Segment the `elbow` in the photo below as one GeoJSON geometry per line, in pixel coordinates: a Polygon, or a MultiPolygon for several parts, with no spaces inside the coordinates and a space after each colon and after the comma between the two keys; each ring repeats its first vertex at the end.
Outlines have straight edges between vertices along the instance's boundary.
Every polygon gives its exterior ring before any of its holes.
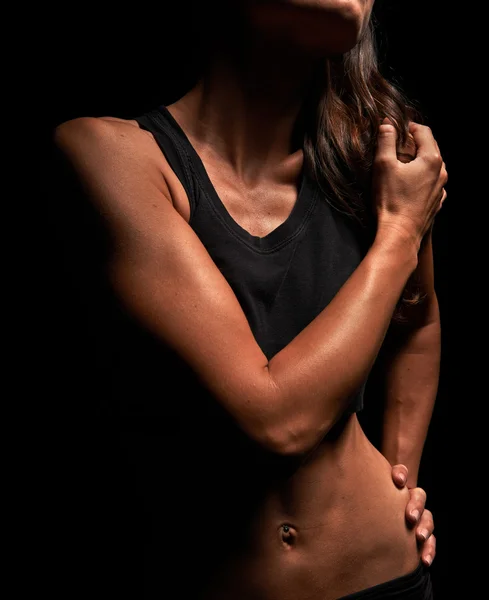
{"type": "Polygon", "coordinates": [[[268,386],[267,393],[260,394],[260,402],[252,403],[255,408],[248,432],[258,445],[267,452],[279,457],[300,458],[309,454],[325,436],[333,424],[319,419],[309,411],[304,410],[304,405],[300,406],[297,398],[293,399],[288,397],[272,378],[268,376],[268,386]],[[261,410],[257,412],[256,407],[261,405],[261,410]]]}
{"type": "Polygon", "coordinates": [[[234,411],[233,417],[246,436],[255,444],[269,454],[284,457],[302,457],[310,453],[326,435],[333,425],[332,415],[321,415],[315,410],[313,402],[308,402],[301,394],[291,393],[282,386],[277,384],[275,379],[271,377],[267,366],[264,370],[265,379],[259,380],[260,385],[255,384],[252,390],[247,389],[244,394],[242,389],[237,396],[232,399],[227,398],[227,405],[240,408],[234,411]]]}

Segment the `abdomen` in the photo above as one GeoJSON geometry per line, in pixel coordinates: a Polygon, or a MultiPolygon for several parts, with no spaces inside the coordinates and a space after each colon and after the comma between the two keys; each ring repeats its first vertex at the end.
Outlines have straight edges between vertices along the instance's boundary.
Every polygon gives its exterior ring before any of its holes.
{"type": "Polygon", "coordinates": [[[220,572],[219,583],[207,598],[215,600],[226,597],[260,600],[331,600],[400,576],[414,570],[420,561],[414,530],[408,527],[405,516],[409,493],[407,489],[398,489],[393,482],[389,462],[369,443],[354,414],[347,421],[340,434],[331,441],[326,440],[288,480],[279,482],[270,490],[252,523],[252,535],[244,552],[220,572]]]}

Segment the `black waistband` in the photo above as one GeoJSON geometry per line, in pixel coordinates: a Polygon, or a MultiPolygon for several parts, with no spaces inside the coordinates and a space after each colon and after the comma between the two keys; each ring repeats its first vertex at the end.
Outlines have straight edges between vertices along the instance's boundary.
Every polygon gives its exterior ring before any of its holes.
{"type": "Polygon", "coordinates": [[[432,587],[429,569],[424,564],[420,562],[416,569],[410,573],[349,595],[341,597],[337,600],[432,600],[432,587]]]}

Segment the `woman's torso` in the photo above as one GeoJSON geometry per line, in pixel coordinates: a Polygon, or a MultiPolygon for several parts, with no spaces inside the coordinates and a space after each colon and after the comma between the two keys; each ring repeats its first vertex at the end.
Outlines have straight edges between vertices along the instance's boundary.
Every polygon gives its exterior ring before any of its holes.
{"type": "MultiPolygon", "coordinates": [[[[158,418],[152,419],[152,432],[149,437],[141,426],[138,433],[126,435],[127,447],[138,455],[133,464],[146,466],[138,476],[147,490],[155,527],[155,547],[164,547],[176,556],[189,551],[201,565],[195,589],[202,588],[202,596],[211,600],[228,599],[298,600],[305,599],[331,600],[412,571],[420,563],[414,532],[408,528],[405,517],[408,491],[397,489],[392,480],[390,465],[365,436],[355,413],[362,405],[362,389],[344,417],[303,464],[289,464],[263,455],[247,442],[212,402],[199,399],[185,407],[188,418],[182,431],[187,438],[179,441],[186,449],[176,452],[180,459],[165,462],[173,445],[158,434],[158,418]],[[155,474],[163,463],[163,477],[172,482],[171,488],[155,484],[155,474]],[[168,501],[168,492],[175,497],[175,506],[168,501]]],[[[261,197],[268,199],[265,210],[246,203],[227,173],[220,178],[221,166],[205,161],[205,169],[220,200],[227,211],[227,226],[233,219],[244,232],[244,239],[260,246],[254,250],[252,261],[263,261],[270,257],[272,243],[285,244],[273,234],[294,213],[298,190],[289,184],[280,189],[261,190],[261,197]]],[[[187,190],[168,163],[163,171],[175,208],[185,220],[191,222],[192,213],[187,190]]],[[[328,266],[344,280],[362,258],[357,248],[350,256],[350,263],[335,269],[334,261],[328,266]]],[[[141,121],[124,121],[124,128],[131,124],[135,136],[140,135],[141,121]]],[[[232,267],[221,253],[218,257],[223,274],[232,267]]],[[[311,313],[317,312],[330,301],[323,295],[311,313]]],[[[274,341],[266,352],[269,356],[280,349],[280,341],[274,341]]],[[[287,292],[287,281],[280,275],[280,293],[287,292]]],[[[261,323],[264,315],[256,311],[249,317],[261,323]]],[[[179,425],[170,434],[178,446],[179,425]]],[[[300,251],[295,248],[288,260],[287,268],[300,251]]],[[[306,218],[311,208],[304,206],[302,218],[306,218]]],[[[128,418],[132,425],[145,417],[128,418]]],[[[265,327],[256,336],[258,341],[267,331],[265,327]]],[[[174,567],[167,565],[170,573],[175,573],[178,557],[174,567]]],[[[153,567],[159,571],[161,565],[156,558],[153,567]]]]}

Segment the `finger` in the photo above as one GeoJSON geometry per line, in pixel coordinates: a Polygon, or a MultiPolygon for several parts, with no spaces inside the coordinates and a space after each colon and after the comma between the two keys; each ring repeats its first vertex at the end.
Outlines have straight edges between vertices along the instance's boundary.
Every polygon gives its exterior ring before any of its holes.
{"type": "Polygon", "coordinates": [[[398,143],[397,146],[397,157],[400,162],[406,163],[410,162],[416,158],[416,145],[413,137],[411,133],[409,133],[405,144],[402,145],[398,143]]]}
{"type": "Polygon", "coordinates": [[[425,565],[430,566],[432,563],[436,555],[436,536],[432,534],[424,544],[421,550],[421,560],[425,565]]]}
{"type": "MultiPolygon", "coordinates": [[[[433,140],[437,150],[440,155],[441,155],[441,153],[439,145],[436,139],[433,136],[433,140]]],[[[409,134],[411,139],[414,140],[414,138],[410,132],[409,134]]]]}
{"type": "Polygon", "coordinates": [[[442,162],[442,166],[441,173],[444,178],[445,178],[445,183],[448,179],[448,174],[445,161],[442,162]]]}
{"type": "Polygon", "coordinates": [[[424,510],[426,501],[426,493],[421,487],[418,487],[410,489],[410,499],[407,505],[406,510],[406,516],[409,521],[413,524],[417,523],[421,515],[424,510]]]}
{"type": "Polygon", "coordinates": [[[411,122],[409,126],[409,130],[415,141],[417,149],[417,157],[421,157],[431,159],[440,160],[440,154],[438,146],[429,127],[416,123],[411,122]]]}
{"type": "Polygon", "coordinates": [[[376,160],[379,162],[388,162],[397,161],[397,153],[396,149],[397,137],[397,133],[395,128],[390,121],[386,118],[379,127],[377,141],[376,160]]]}
{"type": "Polygon", "coordinates": [[[406,466],[402,464],[397,464],[392,467],[392,477],[395,484],[400,488],[404,487],[406,483],[408,475],[408,470],[406,466]]]}
{"type": "Polygon", "coordinates": [[[425,509],[421,515],[418,525],[416,529],[416,536],[419,542],[422,543],[426,542],[433,533],[434,529],[434,524],[433,515],[431,511],[425,508],[425,509]]]}
{"type": "MultiPolygon", "coordinates": [[[[444,178],[444,182],[445,184],[448,179],[448,176],[445,162],[443,160],[442,164],[442,168],[441,171],[442,175],[444,178]]],[[[433,138],[436,146],[437,151],[441,158],[441,152],[438,143],[435,138],[433,138]]]]}
{"type": "Polygon", "coordinates": [[[437,213],[440,211],[447,196],[447,193],[445,189],[443,188],[440,199],[437,211],[435,212],[437,213]]]}

